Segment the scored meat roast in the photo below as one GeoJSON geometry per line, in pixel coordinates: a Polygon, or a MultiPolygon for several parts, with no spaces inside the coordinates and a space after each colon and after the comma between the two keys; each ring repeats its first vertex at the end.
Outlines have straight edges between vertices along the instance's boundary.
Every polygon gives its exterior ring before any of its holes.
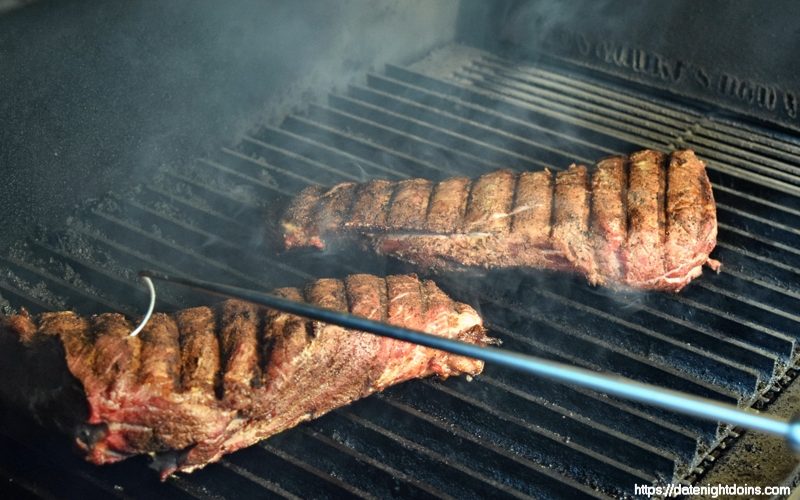
{"type": "MultiPolygon", "coordinates": [[[[71,433],[89,461],[99,464],[116,462],[132,455],[152,454],[163,478],[177,470],[190,472],[223,456],[363,397],[409,379],[431,376],[476,375],[483,370],[483,362],[362,332],[349,330],[231,299],[216,307],[196,307],[169,314],[155,313],[138,337],[129,336],[133,326],[123,315],[112,313],[84,317],[72,312],[53,312],[32,316],[24,312],[0,321],[0,399],[3,405],[25,409],[37,419],[71,433]]],[[[380,276],[352,275],[343,280],[319,279],[303,289],[285,288],[274,291],[279,296],[480,345],[490,342],[479,315],[469,306],[452,300],[433,283],[410,275],[380,276]]]]}
{"type": "Polygon", "coordinates": [[[305,189],[291,201],[280,223],[286,249],[302,247],[326,248],[331,241],[360,240],[379,253],[407,261],[423,269],[506,268],[539,268],[577,272],[585,275],[591,284],[677,292],[701,273],[704,263],[716,270],[720,264],[708,256],[715,246],[717,233],[716,206],[704,163],[690,150],[675,151],[669,155],[648,149],[630,155],[609,157],[598,161],[593,170],[577,164],[553,175],[548,169],[532,172],[494,171],[475,179],[455,177],[435,182],[421,178],[397,181],[375,180],[362,184],[347,182],[330,187],[312,186],[305,189]]]}

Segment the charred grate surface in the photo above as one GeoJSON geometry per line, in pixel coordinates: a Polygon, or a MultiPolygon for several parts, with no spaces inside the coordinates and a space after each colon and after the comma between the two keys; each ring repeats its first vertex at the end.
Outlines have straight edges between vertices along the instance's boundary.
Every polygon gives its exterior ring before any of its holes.
{"type": "MultiPolygon", "coordinates": [[[[135,315],[147,300],[133,276],[139,268],[150,267],[263,289],[297,285],[313,277],[398,271],[397,265],[366,254],[275,254],[270,222],[282,201],[307,185],[417,176],[438,179],[457,174],[477,175],[496,168],[561,170],[575,160],[590,163],[603,156],[648,148],[692,147],[707,161],[718,205],[719,243],[714,255],[725,264],[719,276],[708,272],[677,296],[657,294],[616,295],[562,275],[506,273],[436,277],[453,297],[473,303],[508,348],[743,405],[758,404],[794,363],[800,321],[800,144],[765,131],[564,70],[517,63],[470,49],[452,46],[411,67],[390,66],[276,126],[265,126],[211,157],[167,169],[148,186],[91,203],[60,230],[46,230],[0,259],[0,294],[11,305],[38,311],[71,307],[87,313],[112,309],[135,315]]],[[[415,381],[337,411],[231,456],[194,474],[170,479],[164,486],[144,469],[144,458],[101,468],[82,463],[62,437],[21,429],[0,432],[3,449],[0,477],[13,479],[8,491],[44,497],[155,495],[160,498],[309,497],[600,497],[632,495],[633,484],[669,481],[690,476],[709,451],[728,434],[729,429],[550,382],[526,378],[489,366],[477,380],[415,381]]],[[[162,287],[160,308],[169,309],[203,299],[162,287]]]]}

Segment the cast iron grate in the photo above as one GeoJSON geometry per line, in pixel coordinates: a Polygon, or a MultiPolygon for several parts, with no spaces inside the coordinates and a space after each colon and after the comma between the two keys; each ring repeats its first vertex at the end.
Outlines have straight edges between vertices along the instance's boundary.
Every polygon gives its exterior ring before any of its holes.
{"type": "MultiPolygon", "coordinates": [[[[495,168],[554,169],[643,148],[693,147],[708,162],[718,204],[720,231],[716,257],[724,263],[722,274],[707,273],[679,295],[613,294],[561,275],[506,273],[436,277],[448,292],[475,305],[505,347],[743,405],[755,405],[795,361],[800,304],[800,144],[754,127],[568,71],[510,61],[455,45],[411,67],[390,66],[301,113],[287,116],[279,126],[264,126],[213,156],[163,170],[158,178],[128,194],[110,195],[70,217],[64,229],[48,229],[0,259],[0,293],[11,305],[37,311],[70,307],[86,313],[112,309],[135,315],[146,299],[133,274],[144,266],[259,288],[296,285],[315,277],[404,271],[403,266],[368,255],[274,254],[268,222],[275,207],[308,184],[417,176],[437,179],[456,174],[476,175],[495,168]]],[[[0,472],[10,493],[42,497],[104,496],[177,498],[292,497],[600,497],[632,495],[633,485],[685,478],[730,429],[489,367],[476,380],[419,381],[389,390],[229,456],[199,472],[158,483],[141,458],[101,469],[81,462],[64,438],[24,427],[0,432],[3,449],[0,472]]],[[[173,309],[202,299],[162,287],[160,308],[173,309]]]]}

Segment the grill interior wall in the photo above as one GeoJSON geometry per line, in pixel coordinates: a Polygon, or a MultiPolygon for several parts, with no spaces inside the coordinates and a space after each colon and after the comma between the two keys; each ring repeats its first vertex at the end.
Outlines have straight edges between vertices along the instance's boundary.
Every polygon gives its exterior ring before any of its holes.
{"type": "MultiPolygon", "coordinates": [[[[268,227],[278,206],[306,185],[418,176],[436,180],[456,174],[476,175],[497,168],[562,170],[573,162],[592,163],[603,156],[650,148],[692,147],[708,164],[718,208],[719,243],[714,255],[725,264],[720,275],[707,272],[679,295],[652,294],[614,295],[564,275],[508,273],[436,277],[448,292],[477,306],[493,333],[512,349],[743,405],[753,404],[794,365],[800,307],[800,203],[800,146],[789,139],[569,71],[509,61],[455,45],[412,67],[390,66],[301,113],[288,115],[279,126],[264,126],[214,155],[165,169],[152,182],[89,204],[62,229],[47,229],[1,258],[0,292],[10,305],[37,311],[66,308],[89,312],[115,310],[135,315],[147,301],[133,274],[144,267],[264,289],[301,284],[314,277],[407,271],[405,266],[363,254],[275,254],[275,235],[268,227]]],[[[668,481],[687,475],[727,431],[719,426],[537,379],[523,378],[490,366],[476,380],[421,381],[394,388],[224,458],[221,463],[159,485],[154,478],[142,480],[142,459],[100,469],[79,461],[61,437],[24,431],[0,433],[0,441],[9,449],[0,466],[25,491],[56,496],[92,493],[186,497],[261,495],[320,497],[341,495],[602,497],[630,493],[634,484],[668,481]]],[[[161,309],[196,303],[200,297],[161,286],[161,309]]]]}

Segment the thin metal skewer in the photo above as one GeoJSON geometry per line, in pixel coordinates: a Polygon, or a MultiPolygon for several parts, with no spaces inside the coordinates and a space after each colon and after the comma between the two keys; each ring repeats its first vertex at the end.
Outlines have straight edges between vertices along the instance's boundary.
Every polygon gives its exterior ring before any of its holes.
{"type": "Polygon", "coordinates": [[[141,278],[147,287],[149,292],[150,300],[148,308],[144,316],[136,328],[134,328],[129,335],[130,337],[137,336],[141,332],[149,321],[154,311],[156,300],[156,294],[153,282],[152,282],[151,278],[145,275],[141,275],[141,278]]]}
{"type": "Polygon", "coordinates": [[[622,377],[604,374],[494,347],[484,347],[456,340],[449,339],[315,306],[252,290],[199,280],[176,277],[153,271],[141,271],[140,276],[178,284],[219,295],[237,298],[293,314],[351,329],[363,331],[501,365],[519,371],[574,385],[588,388],[627,399],[644,403],[708,420],[722,422],[783,437],[796,452],[800,452],[800,420],[788,421],[760,414],[753,410],[741,409],[735,406],[681,392],[642,383],[622,377]]]}

